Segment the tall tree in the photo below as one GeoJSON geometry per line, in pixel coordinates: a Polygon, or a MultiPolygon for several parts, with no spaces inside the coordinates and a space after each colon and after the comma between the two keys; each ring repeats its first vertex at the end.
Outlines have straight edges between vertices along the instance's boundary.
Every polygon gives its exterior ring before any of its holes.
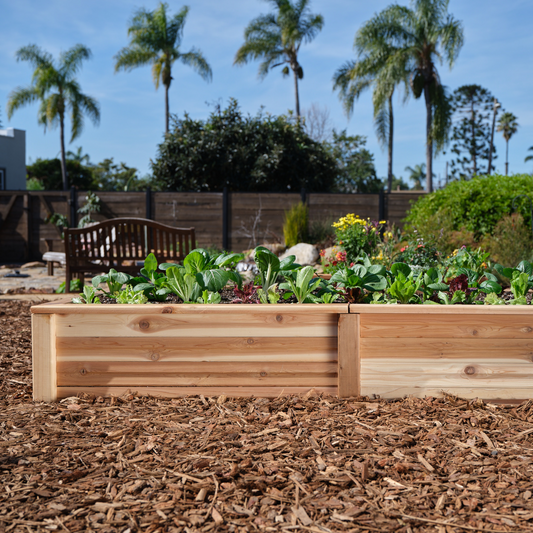
{"type": "Polygon", "coordinates": [[[383,37],[390,46],[394,47],[401,58],[394,59],[400,63],[404,63],[411,76],[411,88],[416,99],[424,95],[426,109],[426,190],[430,193],[433,189],[433,153],[442,150],[447,143],[451,120],[451,106],[445,87],[441,84],[436,62],[445,60],[452,69],[463,43],[463,31],[461,22],[448,13],[449,0],[412,0],[412,8],[396,5],[390,6],[381,13],[384,23],[382,27],[383,37]]]}
{"type": "Polygon", "coordinates": [[[57,62],[53,59],[52,55],[35,45],[29,45],[18,50],[16,54],[17,61],[29,61],[35,68],[31,85],[27,87],[18,87],[10,93],[7,106],[7,114],[10,119],[16,109],[40,100],[40,107],[38,113],[38,123],[47,128],[53,128],[59,125],[60,131],[61,155],[61,168],[63,187],[64,191],[68,189],[68,184],[64,136],[65,124],[65,115],[70,111],[71,125],[71,142],[80,135],[84,124],[84,114],[87,114],[95,125],[99,123],[100,113],[97,101],[81,92],[81,88],[75,77],[80,68],[83,61],[91,57],[91,49],[79,44],[61,53],[57,62]]]}
{"type": "Polygon", "coordinates": [[[339,97],[344,104],[345,112],[349,117],[353,112],[354,103],[367,88],[373,87],[373,97],[374,119],[378,139],[383,146],[388,145],[388,191],[392,191],[393,175],[393,135],[394,123],[392,99],[396,86],[401,83],[405,84],[405,99],[409,93],[409,74],[406,68],[405,55],[399,54],[397,49],[387,38],[386,32],[390,21],[386,11],[376,15],[368,21],[357,31],[354,43],[354,48],[358,56],[357,60],[348,61],[334,73],[334,89],[339,90],[339,97]]]}
{"type": "Polygon", "coordinates": [[[304,77],[303,69],[298,60],[298,55],[302,42],[311,42],[322,28],[324,22],[322,16],[310,13],[309,8],[310,0],[297,0],[293,3],[289,0],[268,0],[277,11],[273,14],[261,15],[250,22],[244,33],[245,41],[236,54],[233,64],[244,64],[251,60],[261,59],[262,61],[259,67],[259,76],[262,80],[271,69],[281,65],[285,65],[282,71],[283,76],[288,76],[291,69],[294,77],[295,105],[296,118],[300,119],[300,109],[298,81],[304,77]]]}
{"type": "Polygon", "coordinates": [[[142,8],[135,12],[128,31],[130,38],[130,44],[118,52],[115,57],[115,72],[122,70],[129,71],[135,68],[146,65],[152,65],[152,77],[157,90],[161,82],[165,88],[165,131],[168,135],[169,127],[169,90],[172,80],[172,66],[178,60],[194,69],[204,80],[209,81],[213,78],[211,68],[199,49],[192,48],[187,52],[182,52],[180,48],[183,36],[183,31],[189,9],[188,6],[184,6],[177,14],[170,18],[168,4],[161,2],[153,12],[142,8]]]}
{"type": "Polygon", "coordinates": [[[505,175],[508,175],[508,151],[509,141],[513,135],[517,132],[518,127],[517,118],[513,113],[508,112],[504,112],[500,117],[498,121],[497,131],[502,132],[504,138],[506,142],[506,154],[505,171],[505,175]]]}
{"type": "MultiPolygon", "coordinates": [[[[457,156],[451,163],[451,175],[459,179],[470,179],[481,172],[482,162],[487,161],[487,173],[491,172],[494,168],[488,169],[489,154],[491,147],[491,135],[493,106],[494,98],[488,90],[478,85],[464,85],[455,90],[452,97],[452,104],[454,116],[454,124],[452,138],[452,153],[457,156]]],[[[492,144],[492,159],[496,159],[496,148],[492,144]]]]}
{"type": "MultiPolygon", "coordinates": [[[[533,153],[528,155],[527,155],[524,161],[525,162],[532,161],[533,159],[533,153]]],[[[532,146],[528,148],[528,152],[529,151],[533,152],[533,146],[532,146]]]]}

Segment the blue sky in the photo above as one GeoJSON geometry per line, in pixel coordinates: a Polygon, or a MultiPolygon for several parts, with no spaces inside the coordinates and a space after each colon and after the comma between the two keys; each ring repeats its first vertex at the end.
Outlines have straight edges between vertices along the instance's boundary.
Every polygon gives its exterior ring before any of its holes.
{"type": "MultiPolygon", "coordinates": [[[[101,123],[97,128],[87,121],[84,131],[68,148],[74,150],[80,145],[94,163],[109,156],[148,173],[150,159],[154,158],[164,130],[164,90],[155,91],[149,66],[115,74],[113,57],[119,49],[128,44],[127,27],[133,13],[138,7],[156,8],[158,1],[96,0],[85,2],[78,0],[0,0],[0,18],[2,22],[2,46],[0,50],[0,107],[3,126],[27,130],[27,161],[57,156],[59,149],[59,130],[44,131],[36,124],[37,104],[20,110],[8,121],[5,108],[9,93],[14,87],[30,85],[32,69],[28,63],[16,63],[14,56],[19,47],[34,43],[55,55],[80,42],[92,50],[93,58],[84,64],[78,78],[84,92],[96,98],[101,106],[101,123]]],[[[533,18],[533,2],[529,0],[450,0],[449,12],[464,23],[465,43],[453,71],[443,64],[440,68],[442,82],[452,90],[464,84],[479,84],[490,90],[507,110],[517,115],[520,128],[510,142],[510,172],[533,172],[533,163],[523,163],[529,147],[533,145],[532,73],[533,35],[530,25],[533,18]]],[[[278,68],[270,72],[263,82],[257,79],[257,62],[236,68],[232,65],[235,52],[243,41],[243,30],[251,19],[269,10],[269,4],[260,0],[196,0],[188,3],[190,10],[184,33],[183,48],[199,47],[213,69],[213,82],[207,83],[191,69],[180,64],[175,65],[170,93],[170,111],[182,116],[186,110],[193,118],[205,119],[212,108],[207,103],[220,102],[225,106],[230,97],[237,98],[244,112],[254,114],[263,106],[268,113],[281,114],[294,107],[293,87],[291,78],[283,78],[278,68]]],[[[386,154],[377,142],[373,127],[371,93],[365,94],[356,105],[351,120],[346,118],[331,82],[334,71],[353,55],[353,38],[360,25],[392,2],[385,0],[313,0],[312,11],[324,15],[325,27],[313,42],[302,47],[300,59],[305,75],[300,87],[301,106],[305,108],[314,103],[328,108],[334,128],[369,137],[367,146],[374,155],[379,177],[386,176],[386,154]]],[[[399,99],[395,100],[394,172],[398,176],[406,176],[405,168],[425,161],[425,111],[423,101],[411,98],[404,106],[399,99]]],[[[495,142],[498,152],[497,171],[504,171],[505,141],[497,132],[495,142]]],[[[443,179],[446,156],[435,159],[434,172],[443,179]]],[[[185,3],[169,1],[172,14],[185,3]]]]}

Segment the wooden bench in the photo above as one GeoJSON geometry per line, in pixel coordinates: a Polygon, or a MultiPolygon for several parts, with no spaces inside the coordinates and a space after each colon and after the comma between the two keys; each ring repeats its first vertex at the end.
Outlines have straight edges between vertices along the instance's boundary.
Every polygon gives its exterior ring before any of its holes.
{"type": "Polygon", "coordinates": [[[153,252],[160,263],[181,261],[195,246],[195,228],[176,228],[145,219],[135,218],[115,218],[80,229],[68,228],[64,229],[64,237],[66,272],[66,287],[67,293],[74,273],[84,282],[85,273],[99,274],[112,268],[134,275],[138,274],[144,260],[149,253],[153,252]]]}

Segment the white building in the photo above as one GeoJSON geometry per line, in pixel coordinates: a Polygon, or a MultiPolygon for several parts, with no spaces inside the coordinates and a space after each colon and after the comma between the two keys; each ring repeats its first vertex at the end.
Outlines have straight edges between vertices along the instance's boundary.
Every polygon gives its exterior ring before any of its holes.
{"type": "Polygon", "coordinates": [[[11,128],[0,130],[0,190],[26,190],[26,185],[25,143],[25,131],[11,128]]]}

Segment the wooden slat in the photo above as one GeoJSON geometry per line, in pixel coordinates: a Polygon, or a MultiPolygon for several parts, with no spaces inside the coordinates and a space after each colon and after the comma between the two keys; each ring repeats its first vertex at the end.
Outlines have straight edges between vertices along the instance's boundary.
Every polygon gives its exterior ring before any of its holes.
{"type": "Polygon", "coordinates": [[[42,401],[51,402],[57,399],[56,355],[53,329],[55,320],[54,315],[38,314],[40,315],[32,315],[32,353],[33,399],[36,401],[42,401]]]}
{"type": "Polygon", "coordinates": [[[207,338],[201,337],[162,337],[142,339],[135,337],[66,337],[58,338],[56,344],[58,361],[126,362],[152,361],[155,357],[158,362],[185,361],[193,362],[204,361],[220,362],[225,361],[240,361],[287,362],[296,361],[314,363],[337,362],[337,337],[312,337],[308,338],[280,337],[275,338],[263,337],[235,337],[207,338]]]}
{"type": "Polygon", "coordinates": [[[110,397],[111,396],[121,396],[125,394],[134,392],[141,395],[169,398],[176,398],[180,397],[202,395],[207,397],[224,395],[230,397],[255,397],[274,398],[285,395],[298,394],[304,395],[312,391],[333,395],[337,394],[337,387],[285,387],[281,386],[263,387],[239,387],[231,386],[209,387],[204,386],[200,387],[134,387],[103,386],[99,387],[58,387],[58,398],[63,398],[73,396],[84,393],[96,396],[110,397]]]}
{"type": "Polygon", "coordinates": [[[383,338],[377,337],[360,339],[362,359],[373,359],[394,358],[398,360],[405,358],[416,358],[421,365],[428,361],[446,358],[497,359],[502,357],[531,362],[533,355],[533,339],[517,338],[513,339],[509,330],[506,338],[459,338],[450,331],[450,336],[446,338],[383,338]]]}
{"type": "Polygon", "coordinates": [[[218,386],[222,385],[241,386],[263,385],[288,386],[335,386],[337,382],[337,365],[333,363],[318,363],[314,364],[302,363],[243,363],[239,362],[223,363],[146,363],[101,363],[86,362],[88,363],[60,363],[58,367],[58,386],[101,386],[108,385],[131,386],[196,386],[201,385],[218,386]]]}
{"type": "Polygon", "coordinates": [[[335,335],[337,330],[337,315],[317,314],[302,315],[288,311],[283,313],[256,313],[252,310],[245,312],[243,308],[242,313],[233,315],[230,319],[222,314],[203,316],[199,314],[177,315],[166,314],[152,315],[137,315],[83,314],[57,315],[56,320],[57,337],[115,337],[119,336],[140,337],[160,336],[179,337],[233,337],[240,336],[253,337],[258,336],[285,337],[289,336],[300,337],[330,337],[335,335]]]}
{"type": "MultiPolygon", "coordinates": [[[[361,338],[510,338],[533,339],[533,306],[507,306],[502,311],[501,306],[427,306],[405,305],[394,314],[382,308],[393,306],[369,305],[361,315],[361,338]],[[378,313],[374,312],[377,306],[385,312],[378,313]]],[[[362,306],[350,305],[350,313],[354,313],[354,308],[362,306]]]]}
{"type": "Polygon", "coordinates": [[[359,338],[359,325],[360,319],[359,315],[348,315],[339,315],[338,328],[338,388],[340,397],[347,397],[358,396],[360,393],[360,361],[359,338]]]}

